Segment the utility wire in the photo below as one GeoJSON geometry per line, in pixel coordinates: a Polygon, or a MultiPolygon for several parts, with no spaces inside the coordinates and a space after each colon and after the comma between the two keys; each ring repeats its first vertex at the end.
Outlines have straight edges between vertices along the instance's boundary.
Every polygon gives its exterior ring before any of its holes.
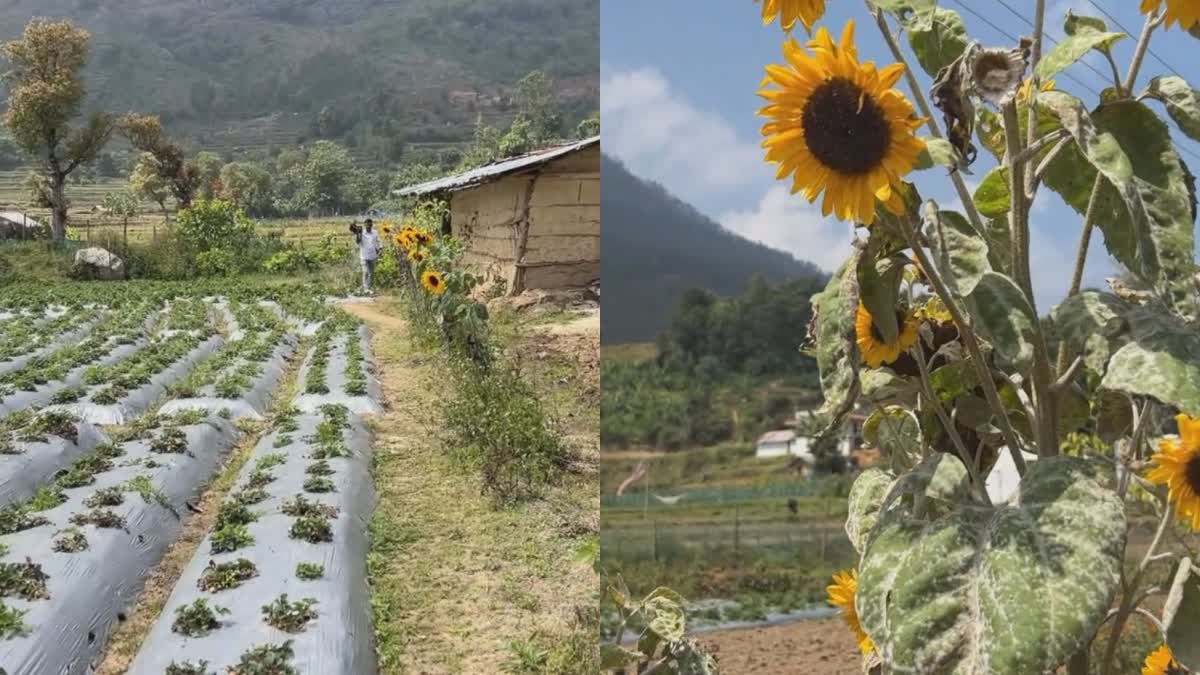
{"type": "MultiPolygon", "coordinates": [[[[1015,43],[1020,39],[994,23],[989,19],[968,6],[960,0],[953,0],[953,2],[982,21],[992,29],[1015,43]]],[[[1101,93],[1071,74],[1064,71],[1060,75],[1064,76],[1099,98],[1101,93]]],[[[1200,160],[1200,154],[1179,143],[1172,143],[1175,148],[1197,160],[1200,160]]],[[[1128,31],[1092,0],[1088,0],[1107,16],[1123,30],[1128,31]]],[[[1002,0],[1000,1],[1011,11],[1017,13],[1002,0]]],[[[1053,37],[1045,36],[1053,41],[1053,37]]],[[[1021,18],[1032,25],[1023,17],[1021,18]]]]}
{"type": "MultiPolygon", "coordinates": [[[[1032,28],[1033,24],[1028,18],[1016,10],[1004,0],[997,0],[1002,6],[1019,19],[1032,28]]],[[[1085,59],[1079,59],[1080,63],[1106,82],[1110,79],[1111,75],[1106,74],[1095,67],[1085,59]]],[[[1044,37],[1049,40],[1052,44],[1056,45],[1060,42],[1047,32],[1049,31],[1043,31],[1044,37]]]]}
{"type": "MultiPolygon", "coordinates": [[[[1133,36],[1132,32],[1119,22],[1120,21],[1099,4],[1093,0],[1086,0],[1093,6],[1103,14],[1119,28],[1128,35],[1133,36]]],[[[1182,77],[1178,71],[1155,53],[1152,49],[1148,49],[1150,55],[1164,67],[1177,76],[1182,77]]]]}

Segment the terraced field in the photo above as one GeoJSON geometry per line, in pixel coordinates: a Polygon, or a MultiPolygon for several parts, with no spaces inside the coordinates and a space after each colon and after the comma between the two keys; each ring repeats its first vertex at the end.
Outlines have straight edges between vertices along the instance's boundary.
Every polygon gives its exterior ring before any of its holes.
{"type": "Polygon", "coordinates": [[[119,297],[94,285],[76,284],[41,291],[28,288],[0,290],[0,675],[92,673],[116,627],[134,610],[145,582],[193,517],[199,498],[238,445],[254,445],[235,485],[219,505],[214,523],[178,580],[126,672],[140,674],[194,675],[219,673],[368,674],[376,672],[366,571],[367,521],[375,504],[369,471],[372,439],[361,415],[382,409],[364,326],[305,289],[235,289],[213,296],[177,284],[129,285],[119,297]],[[296,397],[283,395],[285,380],[298,377],[296,397]]]}

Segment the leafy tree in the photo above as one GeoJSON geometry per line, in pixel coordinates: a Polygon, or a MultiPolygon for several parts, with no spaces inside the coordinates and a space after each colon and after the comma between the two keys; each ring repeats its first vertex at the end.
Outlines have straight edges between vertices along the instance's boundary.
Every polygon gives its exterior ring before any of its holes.
{"type": "Polygon", "coordinates": [[[140,201],[137,195],[130,189],[106,194],[102,202],[103,209],[113,216],[121,218],[123,226],[123,239],[125,252],[128,253],[128,227],[129,219],[137,216],[140,206],[140,201]]]}
{"type": "Polygon", "coordinates": [[[195,197],[199,199],[213,199],[220,191],[220,177],[222,168],[225,163],[221,156],[213,152],[207,151],[201,151],[192,159],[195,169],[197,184],[195,197]]]}
{"type": "Polygon", "coordinates": [[[303,162],[292,167],[289,173],[295,187],[295,193],[291,199],[292,210],[305,212],[334,213],[347,206],[347,185],[354,173],[354,164],[348,150],[330,141],[319,141],[310,147],[303,162]]]}
{"type": "Polygon", "coordinates": [[[456,171],[461,171],[488,164],[494,161],[500,157],[501,132],[496,128],[484,123],[480,114],[477,119],[471,144],[463,156],[456,171]]]}
{"type": "Polygon", "coordinates": [[[181,210],[190,206],[200,184],[200,172],[194,161],[188,161],[182,147],[168,138],[163,128],[159,117],[130,113],[123,118],[120,125],[121,130],[135,148],[152,156],[158,175],[163,179],[181,210]]]}
{"type": "Polygon", "coordinates": [[[106,113],[91,113],[81,126],[72,126],[71,121],[79,115],[84,97],[82,71],[87,61],[89,33],[69,22],[35,19],[27,25],[21,38],[4,44],[0,51],[12,66],[3,78],[8,87],[8,107],[3,120],[16,144],[29,156],[37,161],[38,171],[45,180],[41,195],[52,211],[51,230],[54,239],[59,242],[65,238],[69,203],[65,190],[67,178],[82,165],[93,160],[107,143],[114,131],[114,118],[106,113]]]}
{"type": "Polygon", "coordinates": [[[600,115],[598,111],[583,120],[577,125],[575,134],[577,139],[582,140],[596,136],[600,134],[600,115]]]}
{"type": "Polygon", "coordinates": [[[265,215],[273,209],[272,177],[270,173],[259,164],[248,162],[232,162],[224,166],[220,172],[220,197],[232,203],[252,215],[265,215]]]}
{"type": "Polygon", "coordinates": [[[129,186],[134,193],[141,197],[157,204],[164,215],[164,221],[169,221],[170,213],[165,203],[170,196],[170,192],[167,182],[160,173],[157,162],[153,154],[144,151],[140,156],[129,177],[129,186]]]}
{"type": "Polygon", "coordinates": [[[543,143],[559,137],[561,133],[562,121],[557,97],[552,79],[542,70],[533,70],[517,83],[515,99],[519,118],[523,118],[530,125],[530,136],[537,143],[543,143]]]}

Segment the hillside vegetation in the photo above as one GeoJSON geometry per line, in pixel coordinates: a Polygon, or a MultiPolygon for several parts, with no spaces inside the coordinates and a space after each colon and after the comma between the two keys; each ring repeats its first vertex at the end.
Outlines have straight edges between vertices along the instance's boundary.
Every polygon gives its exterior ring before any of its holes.
{"type": "Polygon", "coordinates": [[[266,134],[282,146],[319,135],[357,147],[399,138],[412,144],[466,141],[478,116],[499,127],[511,114],[512,84],[533,69],[545,69],[556,81],[569,125],[598,107],[599,0],[564,0],[549,6],[537,0],[241,0],[7,0],[0,4],[0,40],[13,39],[31,17],[70,18],[93,33],[93,54],[85,74],[89,91],[88,108],[122,113],[131,110],[158,112],[167,125],[210,147],[235,146],[266,134]]]}
{"type": "Polygon", "coordinates": [[[822,276],[817,268],[786,253],[747,240],[727,230],[657,185],[633,175],[617,160],[602,156],[602,209],[604,216],[602,273],[606,280],[605,296],[608,309],[603,320],[602,340],[607,344],[650,341],[665,327],[673,309],[687,289],[700,288],[725,297],[743,292],[755,274],[770,282],[822,276]]]}

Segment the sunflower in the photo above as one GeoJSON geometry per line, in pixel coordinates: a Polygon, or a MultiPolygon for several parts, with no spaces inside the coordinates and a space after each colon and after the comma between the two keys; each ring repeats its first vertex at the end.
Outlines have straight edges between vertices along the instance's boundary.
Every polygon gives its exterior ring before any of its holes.
{"type": "Polygon", "coordinates": [[[798,19],[803,24],[807,32],[811,32],[812,26],[825,12],[825,0],[755,0],[762,3],[762,19],[764,25],[771,24],[778,15],[782,28],[786,31],[791,31],[798,19]]]}
{"type": "Polygon", "coordinates": [[[421,284],[431,295],[440,295],[445,292],[445,286],[444,279],[441,273],[433,270],[427,270],[421,274],[421,284]]]}
{"type": "Polygon", "coordinates": [[[897,320],[899,331],[897,338],[891,342],[885,342],[868,310],[860,303],[857,311],[855,333],[862,359],[869,367],[876,368],[895,361],[916,343],[918,322],[915,315],[897,312],[897,320]]]}
{"type": "Polygon", "coordinates": [[[1164,644],[1154,651],[1147,655],[1143,663],[1141,675],[1183,675],[1185,672],[1174,658],[1169,648],[1164,644]]]}
{"type": "Polygon", "coordinates": [[[1158,453],[1151,457],[1156,466],[1145,477],[1154,484],[1168,485],[1168,498],[1175,506],[1178,517],[1190,523],[1192,530],[1200,530],[1200,418],[1194,418],[1181,413],[1176,417],[1179,433],[1179,439],[1161,439],[1158,453]]]}
{"type": "Polygon", "coordinates": [[[1183,30],[1187,30],[1200,23],[1200,4],[1197,0],[1142,0],[1140,7],[1140,13],[1145,14],[1157,12],[1164,1],[1166,5],[1165,18],[1165,25],[1168,29],[1177,21],[1183,30]]]}
{"type": "Polygon", "coordinates": [[[863,630],[856,611],[855,600],[857,589],[857,569],[850,570],[834,574],[832,578],[834,583],[826,587],[830,604],[842,608],[844,620],[855,635],[858,646],[863,655],[870,653],[873,648],[873,644],[870,638],[863,630]]]}
{"type": "Polygon", "coordinates": [[[416,246],[415,232],[404,230],[396,238],[397,243],[406,251],[412,251],[416,246]]]}
{"type": "Polygon", "coordinates": [[[402,234],[397,234],[392,238],[395,245],[402,248],[404,247],[404,238],[402,234]]]}
{"type": "Polygon", "coordinates": [[[415,240],[420,244],[426,246],[430,245],[433,241],[433,235],[427,230],[422,229],[420,230],[415,230],[414,235],[415,240]]]}
{"type": "Polygon", "coordinates": [[[415,263],[420,264],[424,262],[426,258],[425,252],[419,249],[415,249],[409,252],[408,256],[411,261],[415,263]]]}
{"type": "Polygon", "coordinates": [[[390,225],[385,223],[381,227],[381,231],[384,236],[389,236],[392,229],[390,225]]]}
{"type": "Polygon", "coordinates": [[[838,45],[822,26],[808,45],[811,56],[791,37],[782,45],[786,65],[768,65],[760,96],[770,102],[757,113],[770,120],[762,128],[767,162],[778,163],[776,177],[782,179],[792,174],[792,193],[801,192],[812,203],[823,192],[822,214],[834,213],[839,219],[871,224],[875,217],[875,199],[883,201],[893,213],[903,212],[903,200],[897,190],[901,177],[912,170],[926,144],[913,133],[923,122],[914,116],[912,104],[894,86],[904,69],[898,62],[878,70],[873,62],[859,63],[853,39],[853,21],[847,21],[838,45]]]}

